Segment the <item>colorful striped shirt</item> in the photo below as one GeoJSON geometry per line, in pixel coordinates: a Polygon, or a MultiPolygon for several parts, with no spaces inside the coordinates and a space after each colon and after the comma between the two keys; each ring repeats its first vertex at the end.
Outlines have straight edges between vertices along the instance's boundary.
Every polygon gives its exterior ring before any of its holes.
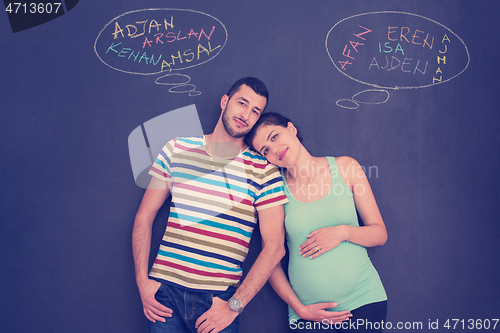
{"type": "Polygon", "coordinates": [[[234,157],[215,157],[208,152],[204,138],[195,137],[191,138],[177,138],[168,142],[163,148],[149,172],[152,176],[168,182],[172,197],[167,225],[156,259],[149,275],[155,280],[189,290],[208,292],[223,292],[231,285],[238,285],[242,274],[241,263],[245,260],[248,250],[250,239],[257,222],[256,211],[284,204],[288,201],[284,193],[283,183],[278,169],[258,154],[249,149],[239,153],[239,146],[234,157]]]}

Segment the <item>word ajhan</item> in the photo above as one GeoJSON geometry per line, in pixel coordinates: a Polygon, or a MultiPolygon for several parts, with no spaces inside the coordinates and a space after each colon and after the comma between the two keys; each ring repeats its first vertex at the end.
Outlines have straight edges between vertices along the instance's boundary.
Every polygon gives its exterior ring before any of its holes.
{"type": "Polygon", "coordinates": [[[439,78],[433,77],[433,83],[440,82],[442,81],[442,76],[443,72],[442,72],[440,67],[438,66],[442,63],[441,62],[445,65],[446,65],[446,55],[444,55],[448,50],[447,45],[445,42],[446,40],[448,43],[452,43],[451,42],[447,35],[445,34],[442,40],[442,45],[443,43],[444,45],[444,49],[443,51],[439,50],[439,53],[443,55],[443,57],[437,56],[437,61],[438,67],[435,73],[436,76],[439,75],[439,78]]]}

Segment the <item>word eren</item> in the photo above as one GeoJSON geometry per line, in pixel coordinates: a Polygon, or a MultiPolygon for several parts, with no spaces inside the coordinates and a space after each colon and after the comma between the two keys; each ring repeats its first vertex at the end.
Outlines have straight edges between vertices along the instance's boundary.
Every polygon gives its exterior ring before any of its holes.
{"type": "Polygon", "coordinates": [[[422,35],[418,35],[421,33],[424,34],[424,31],[419,31],[421,30],[416,29],[411,37],[411,43],[407,36],[412,30],[408,27],[401,27],[399,36],[396,34],[398,27],[388,27],[388,32],[387,37],[389,41],[398,41],[398,37],[402,43],[404,39],[408,43],[418,45],[422,45],[423,49],[427,45],[432,50],[434,40],[434,36],[432,36],[432,40],[430,44],[428,40],[429,38],[429,34],[427,34],[424,40],[420,42],[422,35]],[[396,38],[390,38],[394,36],[396,38]]]}

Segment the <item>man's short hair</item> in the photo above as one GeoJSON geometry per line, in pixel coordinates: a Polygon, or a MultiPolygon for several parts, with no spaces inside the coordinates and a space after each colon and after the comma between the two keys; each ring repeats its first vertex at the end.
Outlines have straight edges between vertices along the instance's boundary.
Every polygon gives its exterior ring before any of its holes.
{"type": "Polygon", "coordinates": [[[266,102],[267,102],[269,98],[269,94],[266,86],[260,79],[253,77],[244,77],[235,82],[226,95],[230,98],[227,99],[230,99],[240,88],[244,84],[248,86],[257,94],[266,98],[266,102]]]}

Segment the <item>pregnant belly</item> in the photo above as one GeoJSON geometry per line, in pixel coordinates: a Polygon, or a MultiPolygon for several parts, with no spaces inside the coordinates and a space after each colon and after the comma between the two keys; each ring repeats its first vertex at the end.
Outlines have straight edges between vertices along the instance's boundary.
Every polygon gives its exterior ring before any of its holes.
{"type": "Polygon", "coordinates": [[[314,259],[304,258],[297,253],[290,253],[289,271],[290,283],[302,303],[306,305],[319,302],[338,302],[340,307],[342,300],[350,297],[362,284],[367,272],[373,267],[369,259],[365,248],[351,243],[343,242],[334,249],[314,259]]]}

